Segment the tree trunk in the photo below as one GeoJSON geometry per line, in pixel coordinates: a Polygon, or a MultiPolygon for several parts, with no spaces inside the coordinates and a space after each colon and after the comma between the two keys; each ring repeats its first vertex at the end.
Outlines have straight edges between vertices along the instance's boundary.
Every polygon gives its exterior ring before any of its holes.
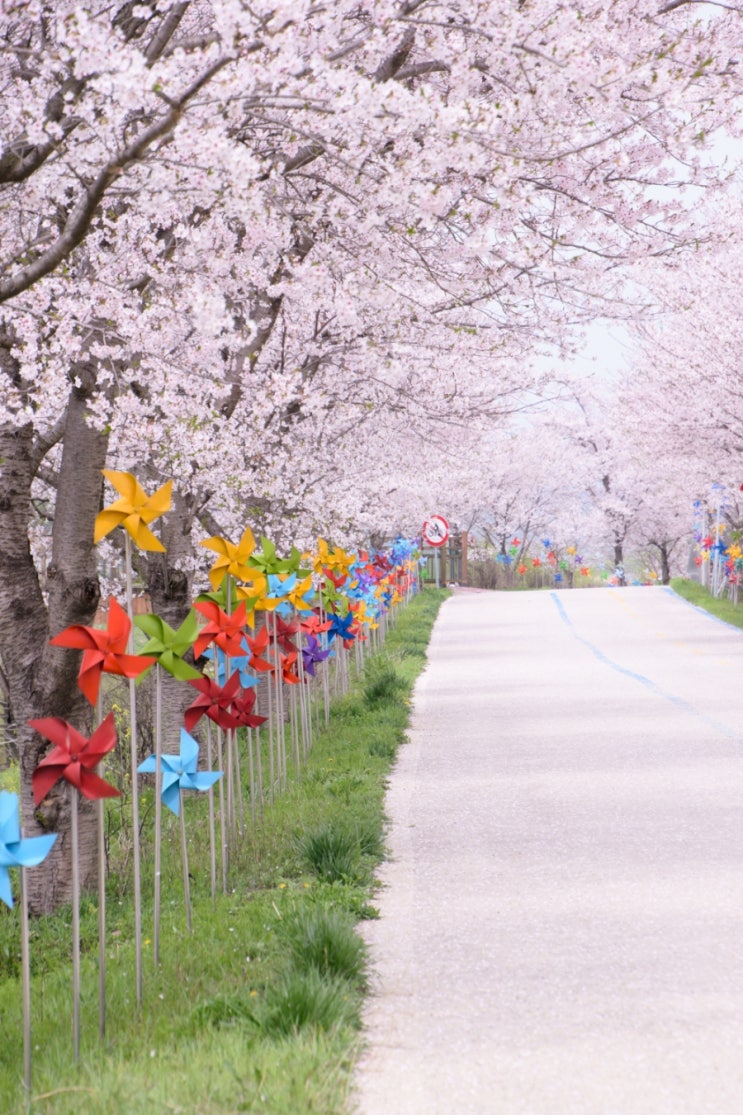
{"type": "Polygon", "coordinates": [[[670,582],[670,555],[668,546],[664,543],[659,546],[661,562],[661,581],[663,585],[668,585],[670,582]]]}
{"type": "Polygon", "coordinates": [[[615,538],[614,545],[614,555],[615,567],[618,572],[618,583],[622,586],[626,586],[626,577],[624,571],[623,544],[623,540],[615,538]]]}
{"type": "MultiPolygon", "coordinates": [[[[31,775],[50,744],[27,726],[28,719],[59,715],[87,734],[92,726],[92,712],[76,683],[81,653],[48,646],[48,638],[72,623],[91,624],[100,598],[93,545],[93,524],[99,507],[107,438],[88,427],[85,420],[87,394],[84,386],[71,391],[68,404],[53,533],[52,561],[48,571],[49,601],[45,602],[30,550],[31,487],[37,465],[31,426],[0,429],[0,455],[3,459],[2,490],[0,497],[0,575],[4,587],[0,599],[0,652],[8,682],[11,708],[18,727],[23,822],[26,836],[54,830],[61,834],[43,865],[28,873],[29,907],[33,913],[48,913],[71,898],[71,867],[69,855],[70,794],[66,785],[57,785],[36,810],[33,805],[31,775]]],[[[96,846],[93,804],[82,800],[80,812],[80,876],[83,886],[95,882],[96,846]]]]}

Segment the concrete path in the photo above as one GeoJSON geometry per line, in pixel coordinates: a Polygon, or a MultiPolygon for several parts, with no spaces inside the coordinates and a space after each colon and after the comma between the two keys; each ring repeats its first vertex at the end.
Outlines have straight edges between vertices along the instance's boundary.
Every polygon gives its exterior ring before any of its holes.
{"type": "Polygon", "coordinates": [[[551,593],[457,594],[444,605],[416,693],[411,741],[401,751],[388,795],[391,859],[382,869],[381,918],[366,927],[376,976],[366,1019],[368,1047],[356,1077],[359,1115],[739,1115],[743,1110],[743,633],[710,618],[660,587],[551,593]]]}

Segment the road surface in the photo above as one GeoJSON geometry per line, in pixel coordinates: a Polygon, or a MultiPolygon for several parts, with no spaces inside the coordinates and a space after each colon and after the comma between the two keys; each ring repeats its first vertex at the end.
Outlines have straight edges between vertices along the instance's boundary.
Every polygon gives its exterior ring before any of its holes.
{"type": "Polygon", "coordinates": [[[402,748],[388,794],[391,860],[381,870],[380,919],[365,926],[374,968],[373,992],[365,1018],[367,1048],[356,1076],[354,1110],[363,1115],[736,1115],[743,1113],[743,635],[659,587],[494,594],[457,593],[443,606],[416,691],[410,742],[402,748]]]}

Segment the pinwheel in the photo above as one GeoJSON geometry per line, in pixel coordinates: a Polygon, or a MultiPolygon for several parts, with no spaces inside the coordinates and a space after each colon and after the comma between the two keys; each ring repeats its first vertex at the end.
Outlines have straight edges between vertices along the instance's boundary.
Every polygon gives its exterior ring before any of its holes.
{"type": "Polygon", "coordinates": [[[84,650],[78,680],[79,687],[93,706],[97,703],[102,673],[106,672],[129,678],[136,678],[154,664],[156,659],[150,656],[127,654],[131,623],[125,611],[112,596],[109,601],[108,627],[104,630],[78,625],[69,626],[49,641],[51,645],[84,650]]]}
{"type": "Polygon", "coordinates": [[[9,908],[13,908],[13,898],[8,869],[12,867],[35,867],[44,860],[57,838],[57,834],[42,835],[36,837],[22,838],[19,819],[19,800],[17,794],[2,790],[0,794],[0,898],[9,908]]]}
{"type": "Polygon", "coordinates": [[[284,654],[280,655],[282,675],[282,679],[285,683],[293,685],[297,684],[301,681],[295,669],[299,653],[295,651],[288,654],[284,654]]]}
{"type": "Polygon", "coordinates": [[[159,616],[150,613],[134,617],[134,624],[147,635],[149,640],[142,649],[142,654],[154,657],[160,666],[177,679],[186,681],[200,677],[201,673],[182,659],[199,635],[196,614],[191,610],[177,632],[159,616]]]}
{"type": "Polygon", "coordinates": [[[345,615],[331,615],[330,620],[330,627],[328,631],[328,642],[331,643],[334,639],[339,638],[345,641],[348,639],[353,639],[354,635],[351,629],[354,625],[354,612],[349,612],[345,615]]]}
{"type": "Polygon", "coordinates": [[[239,544],[235,544],[222,537],[214,536],[200,542],[201,546],[216,552],[218,556],[209,573],[209,579],[214,589],[218,588],[228,574],[238,581],[247,581],[251,579],[252,569],[247,563],[255,549],[255,541],[252,531],[248,526],[244,532],[239,544]]]}
{"type": "MultiPolygon", "coordinates": [[[[231,668],[239,673],[241,687],[245,689],[258,687],[259,679],[250,672],[250,650],[244,636],[241,642],[242,656],[229,658],[229,664],[231,668]]],[[[203,651],[202,657],[214,662],[214,674],[220,685],[224,685],[227,678],[227,666],[228,660],[226,655],[216,647],[212,646],[203,651]]]]}
{"type": "Polygon", "coordinates": [[[266,722],[267,717],[254,713],[254,709],[257,696],[255,690],[250,690],[237,696],[234,700],[232,706],[232,711],[241,726],[252,728],[257,728],[266,722]]]}
{"type": "Polygon", "coordinates": [[[314,568],[316,573],[320,574],[324,567],[341,570],[347,570],[353,561],[353,555],[349,555],[339,548],[330,547],[324,539],[318,537],[318,548],[314,563],[314,568]]]}
{"type": "Polygon", "coordinates": [[[132,473],[103,469],[103,474],[121,498],[97,514],[94,531],[95,544],[118,526],[122,525],[139,549],[151,551],[164,552],[165,548],[149,529],[148,524],[166,512],[171,505],[172,480],[168,481],[149,498],[132,473]]]}
{"type": "Polygon", "coordinates": [[[328,579],[333,585],[336,590],[339,589],[345,585],[348,579],[348,575],[344,572],[336,575],[332,572],[330,568],[324,568],[322,571],[324,577],[328,579]]]}
{"type": "Polygon", "coordinates": [[[161,796],[164,803],[175,815],[180,817],[184,894],[188,931],[192,930],[190,895],[190,886],[184,812],[181,808],[181,797],[183,790],[208,791],[222,776],[222,771],[198,771],[199,744],[183,727],[180,734],[180,754],[151,755],[140,764],[138,770],[143,773],[157,771],[159,765],[162,769],[162,783],[161,796]]]}
{"type": "Polygon", "coordinates": [[[269,641],[269,632],[267,627],[263,626],[255,636],[248,636],[246,637],[249,648],[251,652],[250,663],[250,667],[260,672],[273,672],[274,668],[271,662],[260,656],[268,649],[269,641]]]}
{"type": "Polygon", "coordinates": [[[279,615],[274,613],[272,622],[275,635],[278,644],[284,652],[289,653],[297,650],[296,646],[292,640],[298,633],[300,629],[300,624],[298,620],[294,620],[286,623],[279,615]]]}
{"type": "MultiPolygon", "coordinates": [[[[180,816],[180,790],[206,791],[222,777],[222,772],[198,771],[199,744],[184,727],[180,733],[180,750],[178,754],[169,754],[165,753],[161,756],[162,766],[162,801],[176,816],[180,816]]],[[[152,753],[138,767],[139,773],[154,773],[156,768],[156,756],[152,753]]]]}
{"type": "MultiPolygon", "coordinates": [[[[103,470],[103,474],[121,497],[97,516],[94,529],[94,539],[96,543],[120,524],[124,529],[126,596],[127,610],[130,623],[133,619],[133,584],[131,546],[132,540],[140,549],[162,552],[166,549],[150,530],[148,525],[169,509],[171,503],[172,481],[168,481],[149,498],[132,473],[103,470]]],[[[137,716],[135,678],[129,677],[130,728],[130,755],[132,799],[132,818],[135,944],[136,992],[138,1006],[142,1001],[141,871],[139,806],[136,770],[138,758],[138,720],[137,716]]],[[[132,655],[134,647],[130,630],[127,651],[132,655]]]]}
{"type": "Polygon", "coordinates": [[[195,602],[195,609],[208,620],[197,636],[194,647],[194,654],[198,658],[206,647],[212,642],[230,658],[242,656],[242,645],[243,631],[246,621],[246,606],[244,601],[229,615],[216,604],[210,601],[195,602]]]}
{"type": "MultiPolygon", "coordinates": [[[[79,898],[80,894],[78,838],[78,792],[91,800],[109,797],[120,796],[120,791],[95,774],[93,769],[116,744],[116,736],[113,713],[109,713],[88,740],[66,721],[58,717],[42,718],[29,721],[29,725],[54,744],[53,750],[41,760],[31,776],[34,801],[37,806],[61,778],[73,786],[71,808],[71,832],[73,971],[73,1052],[75,1061],[79,1061],[80,1043],[80,921],[79,898]]],[[[102,826],[99,822],[98,840],[103,841],[102,826]]]]}
{"type": "Polygon", "coordinates": [[[62,718],[54,717],[32,720],[28,723],[37,731],[55,745],[54,749],[40,761],[32,776],[34,802],[37,806],[60,779],[66,780],[88,799],[95,800],[101,797],[120,796],[120,791],[95,774],[93,770],[107,753],[113,749],[117,742],[113,714],[109,714],[87,741],[78,731],[62,718]]]}
{"type": "Polygon", "coordinates": [[[44,860],[57,839],[57,833],[22,839],[19,815],[19,799],[17,794],[2,790],[0,794],[0,898],[8,907],[13,908],[13,898],[8,869],[16,866],[20,868],[21,946],[24,1066],[24,1085],[29,1096],[31,1085],[31,1062],[30,957],[28,913],[25,890],[24,869],[36,866],[44,860]]]}
{"type": "Polygon", "coordinates": [[[184,714],[184,722],[187,732],[191,732],[204,714],[221,728],[228,730],[238,726],[239,721],[230,708],[240,692],[240,678],[238,673],[234,672],[225,685],[221,686],[213,679],[204,677],[188,682],[199,691],[199,695],[187,709],[184,714]]]}

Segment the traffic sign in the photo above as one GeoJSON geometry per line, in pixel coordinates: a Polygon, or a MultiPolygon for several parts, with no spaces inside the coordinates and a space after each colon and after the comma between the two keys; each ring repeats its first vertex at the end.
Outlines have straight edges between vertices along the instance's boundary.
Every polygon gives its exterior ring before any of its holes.
{"type": "Polygon", "coordinates": [[[423,524],[423,538],[426,543],[433,547],[438,547],[443,545],[449,540],[449,525],[446,519],[440,515],[433,515],[423,524]]]}

